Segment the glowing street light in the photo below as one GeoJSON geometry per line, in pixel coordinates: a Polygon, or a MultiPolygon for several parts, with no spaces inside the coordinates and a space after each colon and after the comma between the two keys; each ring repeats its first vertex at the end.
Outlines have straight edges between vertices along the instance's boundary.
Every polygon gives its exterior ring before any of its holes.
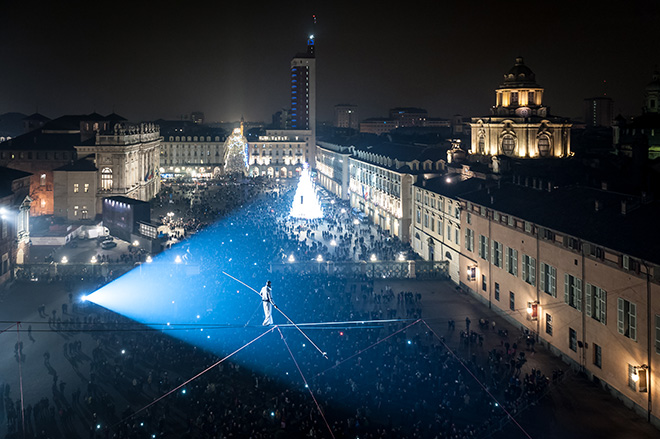
{"type": "Polygon", "coordinates": [[[177,255],[175,259],[175,263],[179,264],[182,263],[182,259],[180,255],[177,255]]]}
{"type": "Polygon", "coordinates": [[[152,257],[149,254],[146,258],[146,262],[148,263],[152,263],[153,261],[152,257]]]}
{"type": "Polygon", "coordinates": [[[68,263],[68,258],[65,256],[63,256],[61,260],[61,263],[65,264],[68,263]]]}
{"type": "Polygon", "coordinates": [[[133,246],[135,247],[139,247],[139,242],[140,241],[136,240],[133,242],[133,246]]]}
{"type": "Polygon", "coordinates": [[[336,240],[332,239],[334,240],[331,240],[330,245],[333,246],[337,246],[337,244],[336,240]]]}
{"type": "Polygon", "coordinates": [[[288,261],[292,263],[295,262],[295,258],[293,254],[292,254],[288,257],[288,261]]]}
{"type": "Polygon", "coordinates": [[[316,259],[317,262],[323,262],[323,258],[322,255],[319,254],[316,259]]]}
{"type": "Polygon", "coordinates": [[[96,256],[93,256],[90,261],[93,264],[97,263],[97,259],[96,256]]]}
{"type": "Polygon", "coordinates": [[[372,262],[376,262],[377,260],[377,258],[375,254],[372,254],[370,258],[371,263],[372,262]]]}
{"type": "Polygon", "coordinates": [[[398,261],[402,261],[401,262],[405,261],[405,255],[404,253],[400,253],[398,256],[398,261]]]}

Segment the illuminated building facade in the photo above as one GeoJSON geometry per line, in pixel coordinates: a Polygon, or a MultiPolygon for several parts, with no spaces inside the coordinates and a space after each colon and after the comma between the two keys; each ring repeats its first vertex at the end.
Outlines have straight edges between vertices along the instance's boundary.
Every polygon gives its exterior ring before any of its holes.
{"type": "Polygon", "coordinates": [[[419,180],[413,187],[413,219],[411,225],[411,236],[410,243],[413,250],[425,260],[430,261],[448,261],[448,273],[452,281],[459,285],[460,279],[460,262],[462,235],[461,226],[461,204],[457,198],[460,194],[480,189],[486,184],[486,180],[475,178],[465,178],[460,174],[447,174],[440,177],[419,180]]]}
{"type": "Polygon", "coordinates": [[[491,111],[491,116],[472,118],[471,129],[471,154],[495,156],[500,155],[528,158],[565,157],[570,156],[570,129],[572,125],[567,119],[550,115],[549,107],[543,105],[543,97],[544,89],[536,83],[534,73],[524,63],[523,58],[519,57],[512,68],[504,75],[504,81],[496,91],[496,104],[491,111]]]}
{"type": "Polygon", "coordinates": [[[409,241],[411,228],[412,206],[412,187],[419,177],[424,174],[437,175],[444,171],[445,161],[439,158],[445,152],[436,148],[418,148],[408,145],[385,144],[377,146],[356,147],[349,163],[349,175],[350,205],[365,213],[371,222],[384,231],[390,233],[403,241],[409,241]]]}
{"type": "Polygon", "coordinates": [[[307,163],[313,163],[314,157],[313,152],[315,148],[314,139],[310,130],[266,130],[266,135],[258,137],[258,141],[249,142],[248,150],[249,176],[264,176],[276,178],[297,178],[302,170],[302,164],[307,163]]]}
{"type": "Polygon", "coordinates": [[[7,282],[13,279],[13,275],[16,264],[22,264],[28,255],[30,237],[29,228],[29,214],[31,200],[29,196],[30,184],[30,173],[4,167],[0,167],[0,287],[4,286],[7,282]]]}
{"type": "Polygon", "coordinates": [[[657,234],[648,233],[660,213],[660,202],[646,202],[616,193],[579,186],[556,187],[540,181],[532,187],[522,186],[519,181],[461,195],[461,239],[460,285],[515,325],[528,328],[531,334],[563,360],[603,385],[641,415],[648,415],[655,425],[660,425],[656,414],[651,411],[651,401],[660,397],[658,368],[660,364],[660,302],[652,299],[660,295],[660,260],[656,250],[660,245],[657,234]]]}
{"type": "Polygon", "coordinates": [[[165,128],[160,127],[162,136],[160,158],[160,171],[163,177],[203,177],[207,178],[220,175],[224,167],[225,144],[226,136],[224,130],[210,128],[202,126],[192,126],[188,123],[173,123],[165,122],[165,128]]]}
{"type": "Polygon", "coordinates": [[[351,146],[344,146],[327,142],[317,141],[316,166],[318,183],[341,200],[349,200],[349,184],[350,180],[349,167],[352,150],[351,146]]]}
{"type": "MultiPolygon", "coordinates": [[[[109,129],[98,133],[92,138],[75,147],[79,157],[90,157],[98,170],[97,174],[97,189],[96,208],[97,212],[102,212],[102,199],[111,196],[121,196],[149,202],[160,190],[160,146],[162,138],[158,126],[151,123],[133,124],[124,122],[115,124],[109,129]]],[[[72,209],[70,200],[66,207],[72,209]]]]}
{"type": "Polygon", "coordinates": [[[93,138],[100,132],[109,129],[111,125],[126,120],[115,113],[105,116],[95,113],[87,115],[68,115],[46,122],[39,128],[0,144],[0,166],[5,166],[31,173],[30,196],[32,200],[30,213],[32,216],[51,215],[55,213],[54,198],[54,169],[67,165],[78,159],[78,152],[76,146],[93,138]]]}

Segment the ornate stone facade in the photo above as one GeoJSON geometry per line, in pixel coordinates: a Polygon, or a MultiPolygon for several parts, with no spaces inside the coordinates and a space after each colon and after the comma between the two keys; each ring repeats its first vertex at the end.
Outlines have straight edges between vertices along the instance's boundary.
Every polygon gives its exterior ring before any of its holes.
{"type": "Polygon", "coordinates": [[[102,212],[102,199],[111,196],[123,196],[144,201],[149,201],[160,191],[160,176],[159,172],[160,156],[160,144],[162,140],[158,126],[151,123],[131,124],[123,122],[115,124],[111,131],[99,133],[93,139],[80,146],[75,146],[79,157],[93,155],[95,164],[98,169],[97,178],[97,201],[96,212],[102,212]]]}
{"type": "Polygon", "coordinates": [[[523,59],[518,57],[514,66],[504,76],[504,81],[496,93],[496,104],[491,110],[492,116],[472,118],[471,129],[471,145],[470,152],[474,154],[495,156],[500,155],[528,158],[565,157],[570,155],[570,129],[572,125],[567,119],[550,115],[549,107],[544,106],[542,100],[544,89],[535,82],[535,74],[524,64],[523,59]]]}

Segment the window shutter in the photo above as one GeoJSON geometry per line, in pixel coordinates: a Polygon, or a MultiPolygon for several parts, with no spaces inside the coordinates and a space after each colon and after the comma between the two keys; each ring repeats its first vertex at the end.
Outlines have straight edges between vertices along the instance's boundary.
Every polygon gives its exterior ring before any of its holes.
{"type": "Polygon", "coordinates": [[[592,292],[592,285],[591,285],[587,283],[586,285],[585,296],[586,302],[585,311],[587,315],[588,316],[592,316],[592,312],[591,308],[592,308],[591,304],[592,298],[591,300],[592,292]]]}
{"type": "Polygon", "coordinates": [[[495,241],[492,241],[491,261],[491,264],[496,265],[495,256],[495,241]]]}
{"type": "Polygon", "coordinates": [[[582,280],[576,278],[575,281],[575,288],[576,302],[577,308],[581,313],[582,311],[582,280]]]}
{"type": "Polygon", "coordinates": [[[528,262],[529,258],[527,255],[523,255],[522,258],[522,278],[524,281],[528,281],[528,262]]]}
{"type": "Polygon", "coordinates": [[[514,275],[518,276],[518,261],[517,256],[518,258],[518,254],[517,250],[513,250],[513,262],[514,266],[513,269],[514,275]]]}
{"type": "Polygon", "coordinates": [[[623,300],[622,298],[618,298],[617,313],[617,325],[618,331],[620,334],[624,334],[624,305],[623,300]]]}
{"type": "Polygon", "coordinates": [[[540,267],[541,272],[540,275],[540,282],[539,280],[540,286],[540,290],[544,292],[546,292],[545,278],[545,273],[547,269],[545,264],[541,262],[540,267]]]}
{"type": "Polygon", "coordinates": [[[534,258],[530,258],[531,260],[530,268],[531,280],[531,285],[536,285],[536,261],[534,258]]]}
{"type": "Polygon", "coordinates": [[[570,303],[569,296],[569,276],[566,272],[565,275],[565,293],[564,297],[565,303],[569,304],[570,303]]]}
{"type": "Polygon", "coordinates": [[[630,329],[630,338],[636,341],[636,304],[632,303],[630,303],[629,313],[630,313],[629,319],[630,329]]]}
{"type": "Polygon", "coordinates": [[[506,249],[505,260],[505,268],[507,272],[510,272],[509,264],[510,248],[507,247],[506,249]]]}
{"type": "Polygon", "coordinates": [[[602,290],[601,291],[600,299],[601,301],[601,310],[600,321],[605,325],[607,324],[606,317],[607,311],[606,313],[607,307],[607,295],[606,291],[602,290]]]}

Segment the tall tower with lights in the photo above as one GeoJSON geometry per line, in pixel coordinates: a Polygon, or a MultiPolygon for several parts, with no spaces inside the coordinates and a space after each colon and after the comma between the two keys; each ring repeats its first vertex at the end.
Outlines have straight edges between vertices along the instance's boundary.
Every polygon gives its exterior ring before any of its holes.
{"type": "Polygon", "coordinates": [[[310,35],[307,41],[307,51],[304,53],[298,53],[291,61],[291,128],[295,130],[312,130],[315,134],[316,112],[316,83],[315,78],[316,70],[315,47],[315,39],[314,35],[310,35]]]}

